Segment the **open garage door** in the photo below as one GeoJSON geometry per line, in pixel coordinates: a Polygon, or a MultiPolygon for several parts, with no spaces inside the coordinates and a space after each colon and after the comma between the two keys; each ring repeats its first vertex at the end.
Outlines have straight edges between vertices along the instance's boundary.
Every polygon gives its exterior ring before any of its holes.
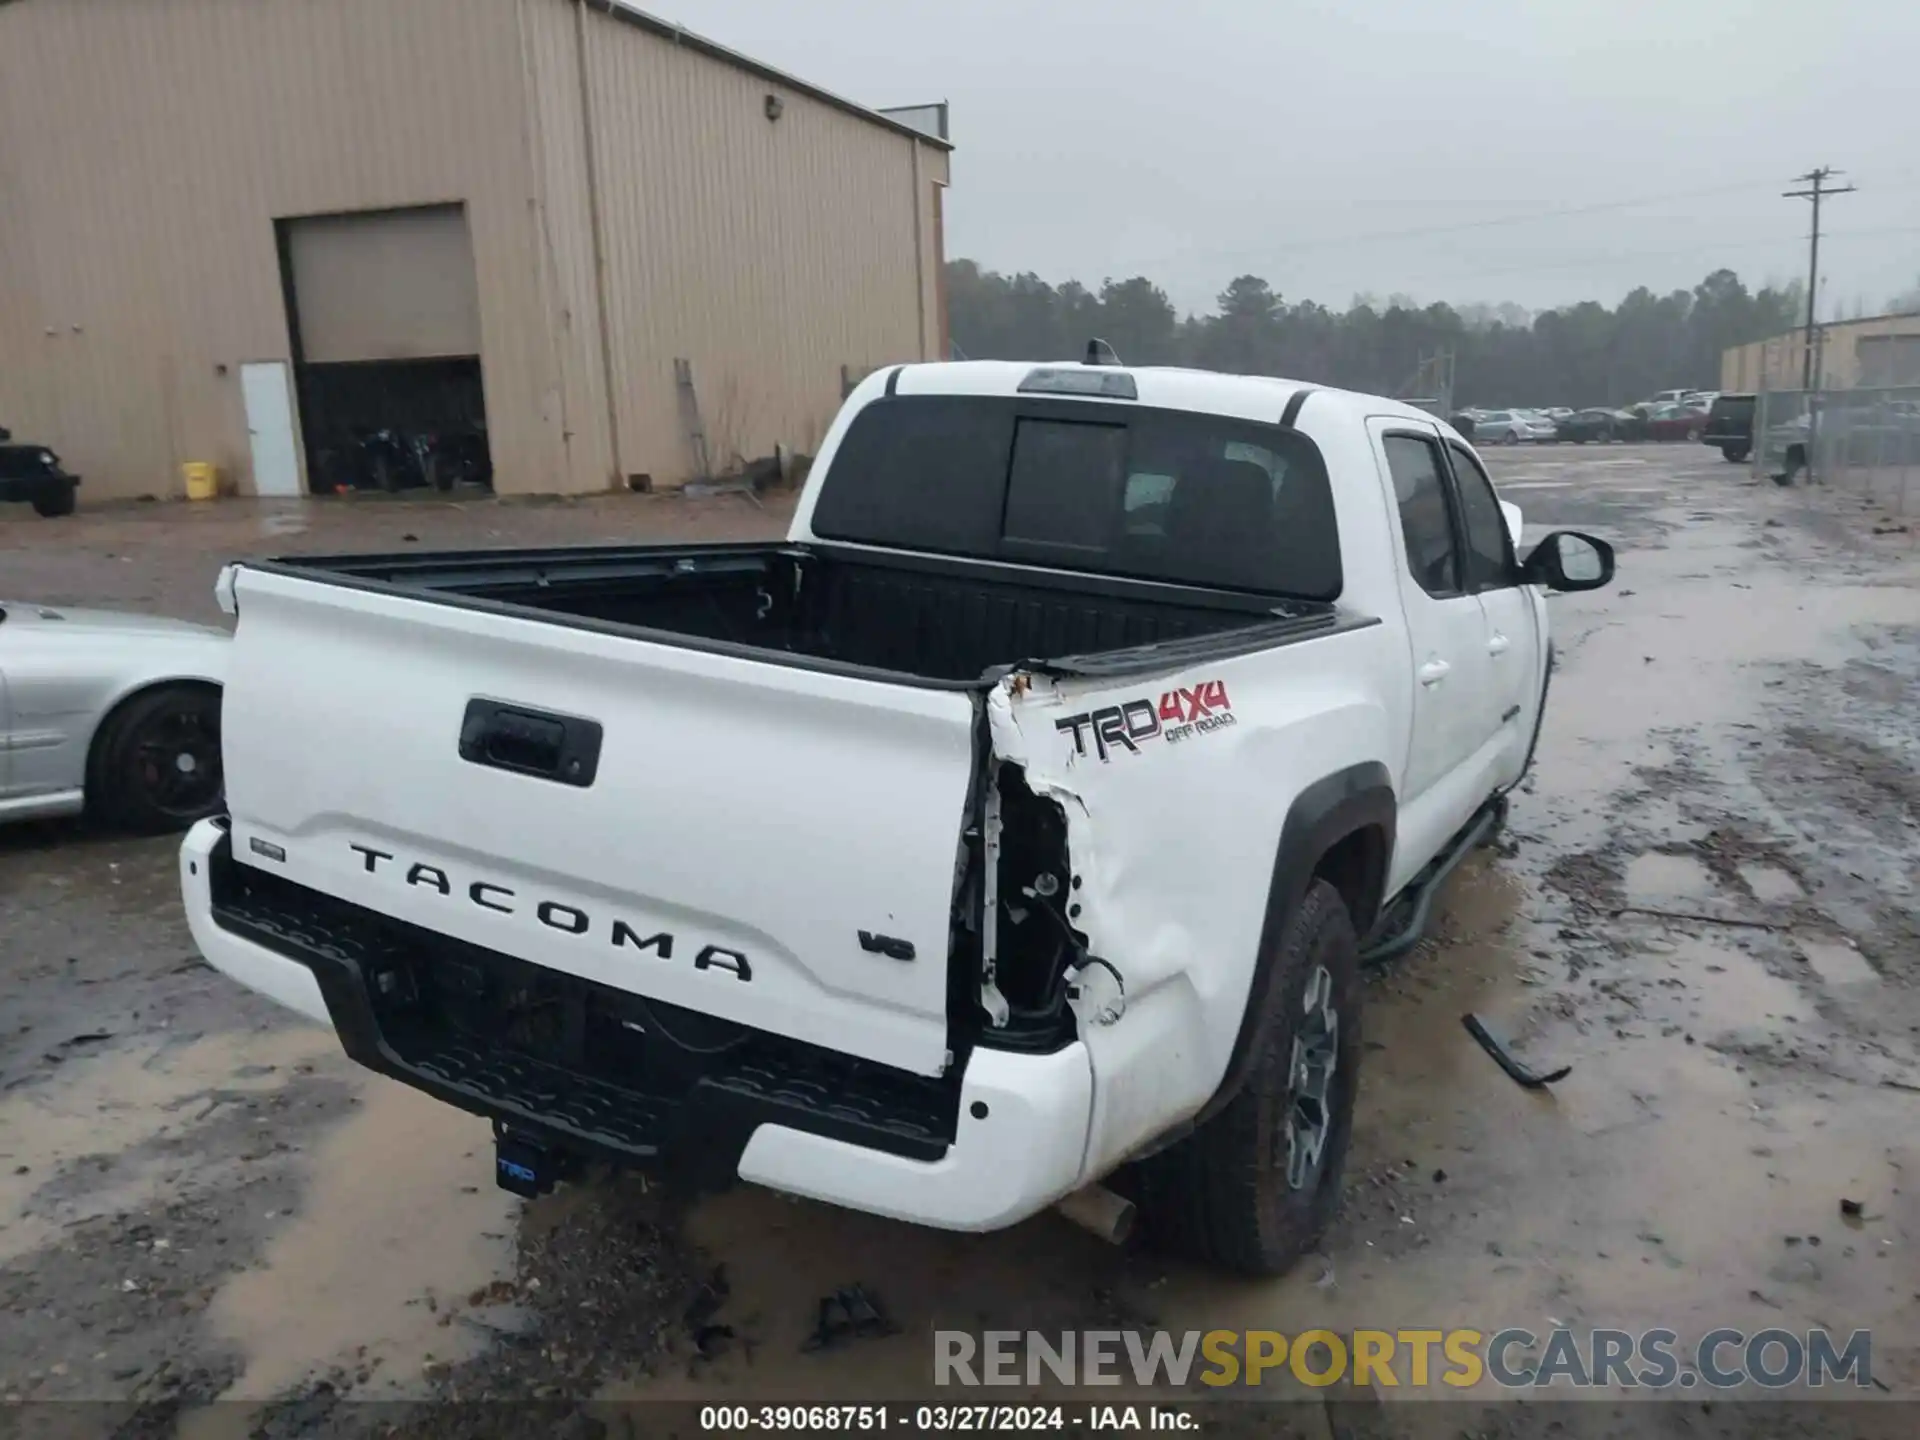
{"type": "Polygon", "coordinates": [[[297,377],[311,486],[317,492],[491,485],[491,462],[486,440],[477,283],[465,208],[456,204],[377,212],[297,218],[281,221],[282,254],[298,362],[297,377]]]}

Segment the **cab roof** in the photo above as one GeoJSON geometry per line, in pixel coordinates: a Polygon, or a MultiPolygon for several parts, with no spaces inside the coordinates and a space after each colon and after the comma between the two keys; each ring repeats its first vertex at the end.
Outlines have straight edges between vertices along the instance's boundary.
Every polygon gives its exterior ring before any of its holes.
{"type": "Polygon", "coordinates": [[[903,395],[962,395],[1017,396],[1028,377],[1041,370],[1131,376],[1138,398],[1126,399],[1080,393],[1071,397],[1097,404],[1131,405],[1223,415],[1279,423],[1291,404],[1310,421],[1328,418],[1327,411],[1339,411],[1355,421],[1378,415],[1441,423],[1430,413],[1399,400],[1277,377],[1240,375],[1178,367],[1089,365],[1074,362],[980,360],[907,364],[888,377],[888,393],[903,395]]]}

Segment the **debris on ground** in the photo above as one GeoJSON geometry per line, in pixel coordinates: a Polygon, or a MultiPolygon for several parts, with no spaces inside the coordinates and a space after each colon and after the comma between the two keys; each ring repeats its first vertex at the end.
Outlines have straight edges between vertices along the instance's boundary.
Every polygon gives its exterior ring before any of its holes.
{"type": "Polygon", "coordinates": [[[703,1280],[684,1311],[684,1321],[690,1331],[697,1331],[706,1326],[730,1296],[731,1290],[724,1263],[715,1267],[707,1278],[703,1280]]]}
{"type": "Polygon", "coordinates": [[[1611,914],[1615,917],[1632,914],[1675,921],[1774,931],[1781,928],[1771,922],[1743,918],[1720,916],[1698,912],[1669,910],[1636,905],[1615,907],[1611,914]]]}
{"type": "Polygon", "coordinates": [[[710,1360],[724,1354],[730,1343],[736,1338],[734,1328],[724,1324],[707,1324],[699,1327],[693,1332],[692,1338],[697,1356],[703,1360],[710,1360]]]}
{"type": "Polygon", "coordinates": [[[1491,1032],[1476,1014],[1468,1013],[1462,1016],[1462,1024],[1487,1053],[1492,1056],[1506,1074],[1525,1089],[1541,1089],[1561,1080],[1571,1073],[1571,1064],[1545,1073],[1536,1072],[1514,1057],[1504,1041],[1491,1032]]]}
{"type": "Polygon", "coordinates": [[[1846,1198],[1842,1198],[1839,1203],[1840,1212],[1845,1218],[1858,1219],[1862,1217],[1864,1212],[1863,1201],[1846,1198]]]}
{"type": "Polygon", "coordinates": [[[810,1352],[830,1348],[852,1338],[872,1338],[897,1333],[897,1329],[886,1316],[876,1301],[858,1283],[834,1291],[820,1299],[815,1330],[803,1345],[803,1351],[810,1352]]]}

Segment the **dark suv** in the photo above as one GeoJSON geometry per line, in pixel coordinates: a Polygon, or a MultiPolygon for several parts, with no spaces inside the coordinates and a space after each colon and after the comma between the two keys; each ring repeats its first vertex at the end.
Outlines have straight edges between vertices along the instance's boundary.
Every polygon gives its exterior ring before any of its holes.
{"type": "Polygon", "coordinates": [[[1756,395],[1723,393],[1713,400],[1701,437],[1702,443],[1719,448],[1727,461],[1738,463],[1746,460],[1751,452],[1753,440],[1753,424],[1756,395]]]}
{"type": "Polygon", "coordinates": [[[0,503],[15,502],[31,503],[37,513],[47,517],[68,515],[75,509],[75,491],[80,479],[65,472],[56,454],[43,445],[10,443],[11,433],[0,426],[0,503]]]}

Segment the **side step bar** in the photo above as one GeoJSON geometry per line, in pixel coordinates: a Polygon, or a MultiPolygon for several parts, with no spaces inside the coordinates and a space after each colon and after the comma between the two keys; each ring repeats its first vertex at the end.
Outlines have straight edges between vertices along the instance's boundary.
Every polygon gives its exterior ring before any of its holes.
{"type": "Polygon", "coordinates": [[[1503,793],[1491,799],[1445,849],[1406,890],[1376,928],[1362,951],[1361,962],[1369,966],[1385,963],[1409,951],[1424,935],[1437,891],[1466,855],[1486,841],[1505,820],[1508,802],[1503,793]],[[1406,921],[1393,931],[1384,935],[1390,918],[1404,912],[1406,921]]]}

